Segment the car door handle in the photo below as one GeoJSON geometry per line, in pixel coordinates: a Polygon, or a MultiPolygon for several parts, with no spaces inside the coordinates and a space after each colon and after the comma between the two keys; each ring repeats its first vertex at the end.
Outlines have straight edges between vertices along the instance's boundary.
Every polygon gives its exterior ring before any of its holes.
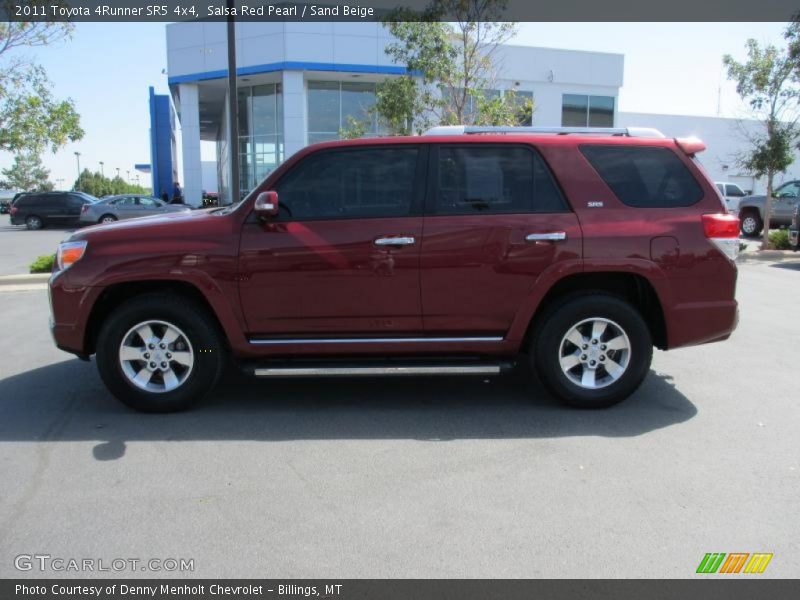
{"type": "Polygon", "coordinates": [[[538,233],[531,233],[526,236],[526,241],[565,241],[567,236],[565,231],[559,231],[558,232],[538,233]]]}
{"type": "Polygon", "coordinates": [[[416,242],[415,238],[411,236],[389,236],[385,237],[378,238],[373,242],[377,246],[389,246],[412,245],[416,242]]]}

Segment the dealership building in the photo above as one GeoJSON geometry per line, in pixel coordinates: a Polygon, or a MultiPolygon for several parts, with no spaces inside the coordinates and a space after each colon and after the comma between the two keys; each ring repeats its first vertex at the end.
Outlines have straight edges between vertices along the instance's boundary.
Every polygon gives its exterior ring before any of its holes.
{"type": "MultiPolygon", "coordinates": [[[[251,190],[284,159],[310,143],[338,138],[352,118],[367,124],[368,134],[381,135],[380,123],[367,111],[374,102],[376,82],[404,73],[404,67],[394,64],[384,50],[393,38],[380,23],[237,22],[237,55],[239,140],[231,141],[228,129],[226,22],[184,22],[167,25],[168,82],[181,130],[182,185],[187,203],[199,204],[204,190],[218,192],[223,203],[230,200],[230,152],[239,152],[241,191],[251,190]],[[217,160],[210,164],[201,160],[201,142],[214,142],[217,160]]],[[[518,97],[533,99],[535,108],[532,121],[534,126],[656,127],[669,136],[698,135],[709,145],[701,160],[715,180],[737,182],[746,190],[763,191],[764,184],[738,169],[733,159],[744,138],[737,130],[757,125],[728,119],[618,112],[618,95],[624,81],[624,56],[619,54],[505,45],[495,50],[498,77],[487,95],[502,95],[513,89],[518,97]]],[[[162,147],[175,133],[162,131],[170,119],[161,119],[151,125],[152,148],[162,147]]],[[[152,155],[154,173],[174,172],[174,155],[169,164],[158,165],[170,155],[169,151],[152,155]]],[[[784,178],[800,178],[800,164],[796,163],[784,178]]]]}

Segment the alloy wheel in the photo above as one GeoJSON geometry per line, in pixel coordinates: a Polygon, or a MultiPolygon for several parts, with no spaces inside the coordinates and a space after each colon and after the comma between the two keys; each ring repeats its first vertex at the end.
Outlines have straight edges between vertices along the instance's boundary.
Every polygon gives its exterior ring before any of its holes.
{"type": "Polygon", "coordinates": [[[628,336],[619,324],[606,318],[594,317],[583,320],[571,327],[563,337],[559,347],[559,364],[564,375],[574,384],[585,389],[598,389],[613,384],[625,373],[630,363],[631,353],[631,344],[628,336]]]}
{"type": "Polygon", "coordinates": [[[122,371],[130,383],[143,390],[154,393],[161,393],[173,391],[185,383],[193,370],[195,359],[193,347],[186,334],[173,324],[158,320],[151,320],[137,324],[125,334],[119,348],[119,361],[122,371]]]}

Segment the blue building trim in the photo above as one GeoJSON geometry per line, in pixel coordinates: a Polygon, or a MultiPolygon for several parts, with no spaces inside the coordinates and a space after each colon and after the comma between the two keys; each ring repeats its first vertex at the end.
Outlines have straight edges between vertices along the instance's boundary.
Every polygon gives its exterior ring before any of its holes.
{"type": "Polygon", "coordinates": [[[159,163],[158,158],[157,145],[158,125],[156,117],[156,104],[154,87],[150,85],[149,90],[150,131],[151,159],[151,166],[152,194],[157,197],[160,197],[158,174],[158,167],[159,163]]]}
{"type": "MultiPolygon", "coordinates": [[[[288,70],[340,72],[394,75],[407,74],[407,69],[401,66],[311,62],[297,61],[284,61],[237,68],[237,75],[242,76],[288,70]]],[[[227,69],[169,77],[168,84],[175,84],[223,78],[227,76],[227,69]]]]}

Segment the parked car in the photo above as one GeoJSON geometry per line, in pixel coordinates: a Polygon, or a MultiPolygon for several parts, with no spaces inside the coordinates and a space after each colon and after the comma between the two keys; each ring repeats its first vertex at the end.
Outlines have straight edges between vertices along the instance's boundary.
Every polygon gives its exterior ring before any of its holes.
{"type": "Polygon", "coordinates": [[[37,230],[49,225],[64,226],[78,225],[82,207],[98,201],[95,197],[81,192],[34,192],[23,194],[14,200],[10,210],[10,221],[12,225],[24,225],[31,230],[37,230]]]}
{"type": "Polygon", "coordinates": [[[124,219],[162,214],[170,212],[185,212],[192,209],[185,205],[168,204],[154,197],[143,195],[124,194],[106,197],[93,204],[88,204],[84,206],[79,219],[84,223],[108,223],[124,219]]]}
{"type": "Polygon", "coordinates": [[[800,250],[800,203],[797,203],[794,208],[792,221],[789,230],[789,239],[790,247],[795,251],[800,250]]]}
{"type": "MultiPolygon", "coordinates": [[[[791,224],[794,207],[800,199],[800,181],[789,181],[775,189],[771,201],[771,207],[770,226],[785,227],[791,224]]],[[[739,204],[739,213],[741,232],[748,237],[757,237],[763,229],[764,219],[764,210],[766,199],[766,195],[748,196],[742,199],[739,204]]]]}
{"type": "Polygon", "coordinates": [[[714,182],[717,188],[722,196],[729,213],[734,214],[738,213],[740,200],[748,194],[743,190],[737,184],[725,182],[714,182]]]}
{"type": "Polygon", "coordinates": [[[738,324],[736,295],[738,220],[727,212],[713,184],[693,160],[705,147],[699,140],[644,137],[632,130],[477,128],[435,128],[423,136],[334,141],[308,146],[287,160],[241,202],[229,207],[172,214],[79,230],[59,246],[50,292],[55,345],[84,359],[94,354],[101,377],[113,394],[132,407],[150,412],[186,409],[212,389],[230,356],[257,377],[443,374],[494,375],[528,362],[553,395],[574,406],[590,408],[610,406],[634,392],[649,372],[653,345],[664,350],[727,339],[738,324]]]}
{"type": "Polygon", "coordinates": [[[0,200],[0,214],[9,214],[10,210],[11,200],[0,200]]]}

